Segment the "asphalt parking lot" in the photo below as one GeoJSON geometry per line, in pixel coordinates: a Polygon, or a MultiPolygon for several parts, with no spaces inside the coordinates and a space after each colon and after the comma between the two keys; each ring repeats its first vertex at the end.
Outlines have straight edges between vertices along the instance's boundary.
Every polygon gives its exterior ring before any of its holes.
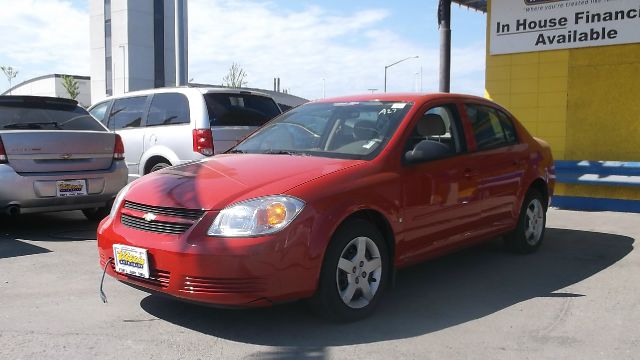
{"type": "Polygon", "coordinates": [[[635,248],[640,235],[640,214],[600,212],[590,213],[550,210],[545,243],[537,255],[517,256],[506,253],[496,241],[399,272],[396,286],[384,299],[375,316],[360,322],[342,325],[329,323],[310,314],[302,302],[255,310],[223,310],[182,303],[142,292],[107,278],[104,284],[109,301],[106,305],[99,300],[98,289],[101,271],[98,265],[95,236],[96,223],[89,222],[78,212],[22,216],[17,219],[0,218],[0,359],[64,358],[69,359],[105,358],[114,359],[315,359],[338,358],[361,359],[526,358],[637,359],[640,348],[640,254],[635,248]]]}

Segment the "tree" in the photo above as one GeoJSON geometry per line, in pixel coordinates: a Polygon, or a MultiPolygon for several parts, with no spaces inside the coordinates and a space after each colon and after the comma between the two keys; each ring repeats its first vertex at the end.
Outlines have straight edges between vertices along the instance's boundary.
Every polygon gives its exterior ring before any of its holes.
{"type": "Polygon", "coordinates": [[[18,73],[19,72],[12,67],[10,66],[0,66],[0,68],[4,73],[9,83],[9,94],[11,94],[12,83],[12,79],[16,77],[18,73]]]}
{"type": "Polygon", "coordinates": [[[79,93],[79,84],[77,80],[72,76],[68,75],[63,75],[62,78],[62,84],[65,89],[67,92],[70,98],[75,100],[78,97],[79,93]]]}
{"type": "Polygon", "coordinates": [[[245,79],[247,76],[247,74],[237,63],[233,62],[226,76],[223,78],[222,83],[223,86],[232,87],[242,87],[248,84],[245,79]]]}

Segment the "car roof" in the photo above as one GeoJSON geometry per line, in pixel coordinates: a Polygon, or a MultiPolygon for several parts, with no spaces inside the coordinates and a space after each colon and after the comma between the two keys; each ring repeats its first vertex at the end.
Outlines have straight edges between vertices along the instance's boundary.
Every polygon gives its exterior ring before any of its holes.
{"type": "Polygon", "coordinates": [[[215,87],[199,87],[182,86],[178,87],[167,87],[139,90],[129,92],[108,97],[100,101],[123,98],[135,96],[144,96],[152,94],[173,92],[182,93],[186,94],[195,92],[203,94],[210,93],[215,93],[248,94],[262,96],[272,98],[269,95],[261,92],[235,88],[215,87]]]}
{"type": "Polygon", "coordinates": [[[369,101],[388,101],[411,102],[424,102],[429,100],[444,99],[456,99],[461,100],[461,99],[481,101],[484,102],[491,102],[488,99],[472,95],[449,93],[374,93],[372,94],[364,94],[322,99],[313,101],[319,103],[344,102],[369,101]]]}

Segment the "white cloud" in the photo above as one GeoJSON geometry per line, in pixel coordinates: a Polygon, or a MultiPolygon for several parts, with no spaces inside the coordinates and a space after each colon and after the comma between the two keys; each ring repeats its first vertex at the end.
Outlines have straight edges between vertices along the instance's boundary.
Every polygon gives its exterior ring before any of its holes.
{"type": "MultiPolygon", "coordinates": [[[[414,91],[419,83],[419,73],[422,66],[424,92],[438,89],[438,55],[437,40],[430,46],[402,37],[386,24],[392,14],[384,9],[371,9],[345,13],[336,13],[319,6],[309,6],[297,11],[282,9],[277,3],[257,0],[189,0],[189,77],[200,83],[219,84],[233,61],[239,63],[248,74],[249,86],[272,89],[274,77],[281,77],[282,86],[297,95],[312,99],[321,97],[324,78],[327,97],[366,92],[370,88],[382,90],[384,82],[384,66],[409,56],[420,55],[420,59],[412,59],[388,69],[388,91],[414,91]]],[[[58,0],[0,0],[0,36],[3,40],[0,64],[15,66],[20,72],[16,81],[23,81],[36,76],[54,73],[89,75],[89,14],[68,1],[58,0]]],[[[483,94],[485,45],[480,43],[473,46],[453,49],[452,91],[483,94]]],[[[423,23],[415,30],[427,33],[423,23]]]]}
{"type": "MultiPolygon", "coordinates": [[[[414,91],[419,81],[419,73],[422,68],[424,90],[438,90],[438,49],[425,47],[402,38],[383,25],[390,15],[386,10],[374,9],[338,15],[314,5],[298,12],[284,11],[275,4],[252,0],[236,1],[189,0],[189,61],[190,65],[189,76],[202,83],[219,83],[233,61],[239,63],[248,73],[249,86],[270,89],[273,85],[273,77],[280,77],[284,88],[288,88],[294,94],[313,99],[322,96],[322,79],[325,79],[327,97],[366,92],[370,88],[384,89],[384,66],[409,56],[420,55],[420,60],[409,60],[388,69],[388,91],[414,91]]],[[[466,48],[453,50],[453,79],[459,81],[452,90],[483,94],[484,43],[466,48]]]]}
{"type": "Polygon", "coordinates": [[[2,40],[2,55],[0,55],[0,64],[13,66],[20,71],[16,80],[23,81],[36,76],[54,73],[65,73],[77,75],[89,75],[89,17],[87,13],[77,9],[68,1],[54,0],[0,0],[0,36],[2,40]]]}

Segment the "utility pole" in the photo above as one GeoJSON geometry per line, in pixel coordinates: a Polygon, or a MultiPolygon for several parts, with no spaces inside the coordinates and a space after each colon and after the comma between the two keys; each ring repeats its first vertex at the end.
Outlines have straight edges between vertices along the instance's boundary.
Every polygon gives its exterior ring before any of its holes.
{"type": "Polygon", "coordinates": [[[450,92],[450,79],[451,57],[451,30],[450,26],[451,20],[451,0],[440,0],[438,10],[438,20],[440,32],[440,70],[439,91],[446,93],[450,92]]]}

